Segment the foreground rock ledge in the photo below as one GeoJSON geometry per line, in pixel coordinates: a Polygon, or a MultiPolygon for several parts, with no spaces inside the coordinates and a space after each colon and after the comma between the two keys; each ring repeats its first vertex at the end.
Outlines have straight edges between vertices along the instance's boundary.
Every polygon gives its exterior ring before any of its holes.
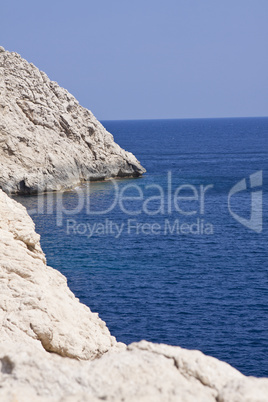
{"type": "Polygon", "coordinates": [[[7,194],[30,194],[71,188],[84,181],[93,180],[102,180],[115,177],[138,177],[146,171],[132,153],[123,150],[90,111],[80,106],[77,100],[66,90],[62,88],[55,82],[50,81],[46,74],[14,52],[9,52],[0,46],[0,186],[7,194]]]}
{"type": "Polygon", "coordinates": [[[117,342],[110,334],[104,322],[87,307],[79,302],[68,288],[65,277],[55,270],[47,266],[45,257],[40,247],[39,238],[34,229],[34,225],[25,208],[10,198],[0,190],[0,321],[1,325],[0,340],[0,400],[5,402],[54,401],[132,401],[155,402],[159,401],[196,402],[267,402],[268,388],[268,379],[261,379],[246,377],[226,363],[205,355],[199,351],[193,351],[171,346],[154,344],[144,341],[127,346],[117,342]]]}
{"type": "Polygon", "coordinates": [[[91,359],[98,357],[112,348],[116,345],[116,340],[111,335],[105,323],[100,319],[96,313],[92,313],[89,308],[79,302],[67,286],[66,278],[59,272],[47,266],[45,256],[40,248],[39,238],[34,229],[34,225],[25,208],[11,199],[0,190],[0,300],[1,344],[5,341],[19,342],[34,348],[38,345],[47,351],[56,353],[60,355],[80,359],[91,359]]]}

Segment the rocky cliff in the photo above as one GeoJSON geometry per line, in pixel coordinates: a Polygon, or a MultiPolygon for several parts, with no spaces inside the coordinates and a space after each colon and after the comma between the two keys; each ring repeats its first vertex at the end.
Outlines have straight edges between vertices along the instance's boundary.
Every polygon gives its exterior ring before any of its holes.
{"type": "Polygon", "coordinates": [[[5,402],[54,401],[129,401],[156,402],[160,401],[195,402],[267,402],[268,388],[268,379],[247,378],[229,365],[212,357],[206,356],[199,351],[192,351],[170,346],[154,344],[144,341],[127,346],[117,342],[110,334],[104,322],[87,307],[79,302],[68,288],[65,277],[55,270],[46,265],[46,260],[39,243],[39,238],[34,229],[34,225],[25,208],[10,198],[0,189],[0,400],[5,402]]]}
{"type": "MultiPolygon", "coordinates": [[[[81,303],[68,288],[66,278],[57,271],[48,266],[32,221],[25,208],[10,198],[0,189],[0,400],[5,402],[54,401],[129,401],[156,402],[160,401],[195,402],[266,402],[268,393],[268,379],[248,378],[227,364],[200,352],[164,345],[154,344],[144,341],[126,346],[117,342],[99,316],[81,303]]],[[[133,155],[123,150],[114,142],[112,137],[88,110],[81,107],[73,96],[53,82],[42,72],[15,53],[9,53],[0,47],[0,187],[7,193],[35,193],[69,188],[85,180],[141,175],[145,171],[133,155]]]]}
{"type": "Polygon", "coordinates": [[[79,302],[68,288],[66,278],[57,271],[47,266],[45,257],[40,247],[39,238],[34,229],[34,224],[24,208],[20,204],[16,203],[0,190],[1,194],[0,205],[0,263],[1,267],[0,276],[0,301],[1,343],[7,341],[22,342],[31,346],[39,344],[47,351],[79,359],[92,359],[101,355],[115,346],[117,341],[111,336],[105,324],[96,313],[92,313],[87,307],[79,302]]]}
{"type": "Polygon", "coordinates": [[[70,188],[81,182],[89,180],[101,180],[114,177],[140,176],[145,170],[131,153],[123,150],[115,143],[112,135],[108,133],[90,111],[80,106],[77,100],[66,90],[62,88],[55,82],[50,81],[46,74],[14,52],[7,52],[0,46],[0,186],[6,193],[25,194],[65,189],[70,188]]]}

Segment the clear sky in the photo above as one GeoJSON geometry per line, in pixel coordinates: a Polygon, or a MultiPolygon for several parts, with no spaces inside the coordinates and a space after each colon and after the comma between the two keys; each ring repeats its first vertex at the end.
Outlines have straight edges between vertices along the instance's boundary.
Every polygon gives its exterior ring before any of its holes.
{"type": "Polygon", "coordinates": [[[205,117],[268,116],[268,0],[132,0],[78,0],[74,1],[2,0],[0,10],[0,45],[11,51],[15,51],[47,73],[50,78],[69,90],[83,106],[89,108],[100,119],[194,118],[205,117]]]}

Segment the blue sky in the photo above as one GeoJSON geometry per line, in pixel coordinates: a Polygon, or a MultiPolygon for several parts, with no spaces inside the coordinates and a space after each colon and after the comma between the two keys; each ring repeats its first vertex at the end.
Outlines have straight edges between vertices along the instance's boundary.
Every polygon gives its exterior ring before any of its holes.
{"type": "Polygon", "coordinates": [[[2,0],[1,5],[0,44],[10,51],[15,51],[47,73],[50,78],[69,90],[83,106],[88,108],[100,119],[194,118],[209,117],[268,116],[268,0],[164,0],[142,0],[130,1],[124,0],[72,1],[2,0]]]}

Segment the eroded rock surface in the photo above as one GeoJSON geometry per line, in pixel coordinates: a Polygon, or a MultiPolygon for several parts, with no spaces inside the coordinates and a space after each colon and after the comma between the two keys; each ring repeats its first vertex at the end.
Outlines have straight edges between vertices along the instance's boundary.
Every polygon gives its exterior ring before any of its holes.
{"type": "MultiPolygon", "coordinates": [[[[246,377],[226,363],[205,355],[199,351],[192,351],[166,345],[154,344],[144,341],[127,346],[117,342],[97,313],[93,313],[75,297],[68,287],[66,279],[61,273],[48,266],[32,221],[25,208],[10,198],[0,189],[0,400],[7,402],[49,401],[54,402],[110,401],[153,402],[268,402],[268,379],[246,377]]],[[[89,111],[81,107],[68,92],[49,80],[46,75],[14,53],[8,53],[0,46],[0,159],[1,163],[0,186],[8,193],[30,193],[68,188],[84,180],[105,178],[117,176],[139,176],[144,170],[134,156],[122,150],[89,111]]]]}
{"type": "Polygon", "coordinates": [[[115,402],[119,401],[146,402],[267,402],[268,388],[268,379],[247,378],[227,364],[211,357],[206,356],[198,351],[192,351],[165,345],[157,345],[143,341],[128,346],[126,350],[122,349],[115,353],[109,353],[93,361],[79,361],[47,353],[43,348],[34,352],[26,345],[17,345],[13,343],[5,343],[0,349],[0,400],[7,402],[17,401],[22,402],[34,401],[87,402],[104,401],[115,402]]]}
{"type": "Polygon", "coordinates": [[[81,182],[89,180],[100,180],[115,177],[139,176],[146,171],[132,153],[123,150],[90,111],[82,107],[74,97],[66,90],[62,88],[55,82],[50,81],[46,74],[14,52],[9,52],[0,47],[0,187],[7,193],[19,193],[24,194],[58,190],[70,188],[81,182]]]}
{"type": "Polygon", "coordinates": [[[0,321],[1,326],[0,333],[1,343],[11,340],[28,344],[41,346],[48,351],[79,359],[92,359],[101,355],[116,345],[116,340],[110,334],[104,322],[99,318],[97,313],[92,313],[89,308],[79,302],[67,286],[66,278],[56,270],[47,266],[45,257],[40,247],[39,238],[35,231],[33,222],[23,206],[11,199],[0,190],[0,321]]]}

